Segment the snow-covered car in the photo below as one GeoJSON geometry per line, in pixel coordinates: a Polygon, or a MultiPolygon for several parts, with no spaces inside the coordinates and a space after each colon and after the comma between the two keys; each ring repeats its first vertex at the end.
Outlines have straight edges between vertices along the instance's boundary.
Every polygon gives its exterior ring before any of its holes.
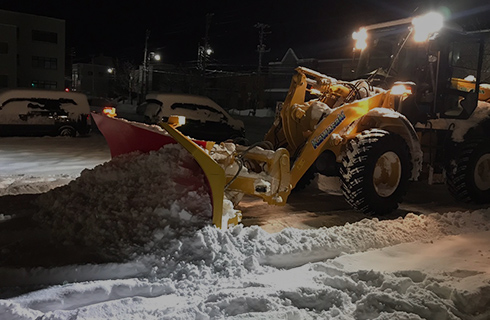
{"type": "Polygon", "coordinates": [[[215,102],[208,97],[184,94],[158,93],[154,93],[146,95],[146,101],[140,107],[138,112],[145,114],[145,122],[153,124],[168,120],[169,117],[174,115],[185,116],[186,120],[185,124],[178,128],[182,133],[196,139],[209,140],[220,142],[229,139],[244,139],[245,135],[244,125],[242,121],[233,118],[221,107],[215,102]]]}
{"type": "Polygon", "coordinates": [[[0,136],[36,136],[51,135],[72,136],[89,134],[91,127],[90,110],[87,98],[84,94],[60,91],[22,89],[0,91],[0,136]]]}

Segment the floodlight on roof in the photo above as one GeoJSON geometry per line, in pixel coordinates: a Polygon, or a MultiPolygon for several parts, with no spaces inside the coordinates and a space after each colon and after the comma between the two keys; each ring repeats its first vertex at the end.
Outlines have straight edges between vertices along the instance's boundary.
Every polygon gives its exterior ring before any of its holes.
{"type": "Polygon", "coordinates": [[[430,12],[424,15],[416,17],[412,20],[412,24],[414,29],[414,40],[417,42],[423,42],[429,40],[430,36],[442,29],[443,25],[443,17],[440,13],[434,12],[430,12]]]}
{"type": "Polygon", "coordinates": [[[365,28],[360,28],[359,31],[355,32],[353,32],[352,36],[355,41],[356,39],[355,45],[355,49],[362,50],[366,48],[367,47],[367,43],[366,41],[368,36],[365,28]]]}

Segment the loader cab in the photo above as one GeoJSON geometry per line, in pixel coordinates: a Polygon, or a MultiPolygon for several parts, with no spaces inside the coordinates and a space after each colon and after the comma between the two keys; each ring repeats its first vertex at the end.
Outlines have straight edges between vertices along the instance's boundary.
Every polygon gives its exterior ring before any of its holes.
{"type": "Polygon", "coordinates": [[[424,123],[430,119],[444,118],[451,119],[468,119],[477,107],[483,59],[484,42],[482,37],[446,30],[427,43],[412,47],[407,47],[401,55],[400,60],[397,64],[401,65],[397,78],[407,81],[411,81],[415,84],[413,90],[414,96],[406,101],[399,111],[407,116],[413,123],[420,122],[424,123]]]}
{"type": "Polygon", "coordinates": [[[390,89],[395,82],[411,83],[413,95],[408,98],[398,106],[398,111],[406,116],[414,124],[418,122],[424,123],[428,120],[438,118],[461,119],[467,119],[477,107],[484,53],[484,38],[477,34],[468,34],[448,29],[444,29],[430,40],[422,43],[416,43],[408,39],[410,32],[397,29],[390,29],[389,37],[381,33],[376,34],[378,46],[372,44],[373,48],[379,47],[379,43],[385,43],[389,40],[390,46],[385,45],[384,60],[380,59],[381,55],[380,51],[372,53],[365,53],[369,58],[369,62],[362,62],[363,66],[374,69],[380,67],[385,71],[385,75],[380,84],[384,89],[390,89]],[[381,65],[375,64],[382,61],[381,65]]]}
{"type": "Polygon", "coordinates": [[[480,83],[482,76],[482,70],[484,51],[484,38],[478,35],[466,34],[453,34],[449,33],[439,38],[438,67],[436,97],[433,114],[440,118],[461,119],[468,119],[477,107],[480,90],[480,83]]]}

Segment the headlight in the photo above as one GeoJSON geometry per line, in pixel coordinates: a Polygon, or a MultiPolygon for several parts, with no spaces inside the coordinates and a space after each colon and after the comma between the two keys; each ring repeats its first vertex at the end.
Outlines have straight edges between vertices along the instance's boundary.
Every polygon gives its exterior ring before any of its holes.
{"type": "Polygon", "coordinates": [[[361,28],[358,32],[354,32],[352,35],[352,38],[357,41],[356,42],[355,45],[355,49],[360,50],[362,50],[366,48],[367,47],[367,43],[366,41],[368,37],[367,32],[365,28],[361,28]]]}
{"type": "Polygon", "coordinates": [[[405,96],[410,95],[413,93],[412,90],[412,86],[409,84],[402,83],[396,84],[395,82],[395,85],[391,88],[390,93],[392,95],[403,95],[405,96]]]}
{"type": "Polygon", "coordinates": [[[428,40],[431,35],[439,31],[443,26],[443,22],[444,18],[440,13],[434,12],[430,12],[424,15],[414,18],[412,22],[413,27],[415,32],[414,37],[415,42],[424,42],[428,40]]]}
{"type": "Polygon", "coordinates": [[[117,116],[116,112],[116,108],[112,107],[104,107],[102,111],[102,113],[110,117],[114,117],[117,116]]]}

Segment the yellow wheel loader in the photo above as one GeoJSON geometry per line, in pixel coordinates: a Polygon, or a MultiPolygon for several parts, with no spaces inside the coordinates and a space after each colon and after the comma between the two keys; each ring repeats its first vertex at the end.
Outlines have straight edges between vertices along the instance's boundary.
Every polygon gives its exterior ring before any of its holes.
{"type": "MultiPolygon", "coordinates": [[[[441,32],[425,29],[417,31],[417,25],[425,27],[431,23],[423,23],[418,16],[413,27],[405,28],[412,20],[406,19],[369,26],[355,34],[357,39],[366,42],[358,48],[366,47],[368,38],[365,31],[388,28],[388,34],[394,35],[393,27],[402,26],[409,34],[394,42],[402,44],[399,49],[389,53],[391,61],[387,71],[368,73],[369,79],[350,82],[342,81],[303,67],[297,68],[281,110],[262,142],[247,147],[229,142],[196,141],[178,132],[179,118],[170,116],[168,123],[161,123],[166,133],[122,120],[99,116],[93,117],[108,142],[113,156],[136,150],[145,152],[158,149],[168,143],[179,143],[191,153],[203,170],[210,185],[213,209],[213,223],[221,229],[240,222],[240,213],[231,209],[245,194],[260,197],[270,205],[284,205],[293,188],[303,188],[313,177],[314,173],[340,177],[343,196],[352,207],[366,213],[383,214],[396,209],[407,189],[408,181],[417,179],[420,173],[428,176],[429,183],[444,172],[449,189],[457,198],[465,201],[490,202],[490,104],[482,107],[478,101],[490,101],[490,85],[481,83],[483,70],[484,45],[482,33],[441,32]],[[412,31],[416,39],[428,38],[424,45],[411,44],[412,31]],[[372,86],[380,74],[385,74],[379,86],[385,89],[372,86]]],[[[427,15],[429,22],[440,22],[434,15],[427,15]]],[[[386,45],[382,40],[373,42],[381,46],[386,45]]],[[[360,67],[367,62],[360,58],[360,67]]],[[[376,51],[368,56],[377,58],[376,51]]]]}
{"type": "Polygon", "coordinates": [[[490,65],[488,41],[490,37],[490,29],[465,31],[459,26],[454,25],[454,21],[444,21],[443,16],[436,13],[428,13],[411,19],[401,19],[364,27],[353,35],[356,40],[364,40],[363,44],[356,43],[356,47],[365,48],[361,51],[358,67],[358,74],[366,74],[381,87],[391,88],[395,83],[401,90],[411,94],[402,94],[394,109],[406,116],[415,128],[424,153],[421,180],[427,179],[429,184],[446,182],[450,193],[458,200],[466,202],[483,203],[490,203],[490,83],[490,65]]]}
{"type": "Polygon", "coordinates": [[[179,143],[190,152],[204,171],[211,189],[213,206],[213,223],[221,229],[240,222],[240,213],[231,209],[230,203],[237,204],[244,194],[256,196],[273,205],[284,205],[293,189],[308,180],[312,172],[341,177],[344,197],[352,207],[365,213],[384,214],[396,209],[407,189],[408,181],[418,176],[422,159],[420,145],[414,128],[404,116],[394,110],[401,93],[375,88],[365,81],[344,82],[300,66],[292,80],[290,88],[281,110],[267,134],[264,141],[250,146],[244,146],[228,142],[216,143],[191,140],[178,131],[179,117],[170,117],[169,122],[160,124],[166,133],[122,120],[94,115],[95,121],[108,142],[113,156],[135,150],[145,151],[154,150],[167,143],[179,143]]]}

